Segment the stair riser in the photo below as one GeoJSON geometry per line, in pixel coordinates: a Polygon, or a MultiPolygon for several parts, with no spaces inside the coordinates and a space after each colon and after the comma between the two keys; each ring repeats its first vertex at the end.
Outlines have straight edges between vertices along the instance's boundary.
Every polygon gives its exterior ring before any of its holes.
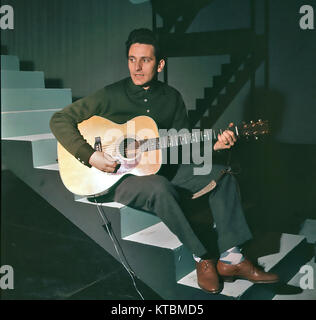
{"type": "Polygon", "coordinates": [[[56,111],[36,111],[32,112],[28,112],[6,113],[1,113],[1,130],[2,138],[31,135],[37,134],[50,133],[49,122],[52,116],[56,111]]]}
{"type": "MultiPolygon", "coordinates": [[[[161,222],[161,219],[153,214],[139,210],[137,210],[127,206],[120,209],[121,217],[121,237],[126,241],[138,243],[142,243],[141,239],[138,237],[139,242],[135,239],[125,239],[130,235],[131,235],[140,231],[148,232],[149,236],[152,232],[144,230],[151,226],[161,222]]],[[[160,245],[160,241],[161,240],[157,239],[155,244],[155,241],[151,243],[152,246],[160,248],[163,250],[170,250],[174,252],[174,259],[171,267],[170,265],[170,270],[174,270],[174,273],[177,281],[190,272],[195,268],[195,262],[192,255],[187,248],[180,244],[179,246],[174,249],[169,248],[164,249],[160,245]]]]}
{"type": "Polygon", "coordinates": [[[127,206],[120,209],[121,215],[121,234],[122,238],[126,237],[137,232],[149,227],[162,221],[156,216],[152,214],[142,211],[133,209],[133,208],[127,206]]]}
{"type": "Polygon", "coordinates": [[[43,88],[45,87],[44,80],[44,73],[42,72],[33,72],[13,71],[1,71],[1,88],[5,89],[8,88],[43,88]]]}
{"type": "MultiPolygon", "coordinates": [[[[268,271],[276,273],[280,276],[280,281],[285,284],[293,278],[299,271],[301,267],[309,262],[313,255],[311,250],[310,245],[307,244],[305,238],[291,251],[274,267],[268,271]]],[[[241,296],[240,300],[271,300],[277,294],[278,290],[276,290],[277,286],[269,285],[256,284],[251,287],[241,296]]]]}
{"type": "Polygon", "coordinates": [[[182,244],[182,246],[176,249],[174,254],[174,258],[175,270],[176,281],[178,281],[193,270],[195,269],[195,265],[196,263],[191,252],[185,247],[182,244]]]}
{"type": "Polygon", "coordinates": [[[2,89],[1,92],[2,99],[1,100],[1,105],[2,111],[13,111],[34,110],[52,108],[61,108],[71,103],[72,102],[71,91],[70,89],[2,89]]]}
{"type": "Polygon", "coordinates": [[[14,70],[18,71],[20,69],[19,64],[19,60],[17,56],[15,56],[1,55],[1,70],[14,70]]]}
{"type": "Polygon", "coordinates": [[[33,163],[34,167],[42,166],[52,164],[56,164],[57,154],[57,141],[54,139],[44,139],[46,140],[41,140],[33,141],[32,143],[33,159],[33,163]]]}

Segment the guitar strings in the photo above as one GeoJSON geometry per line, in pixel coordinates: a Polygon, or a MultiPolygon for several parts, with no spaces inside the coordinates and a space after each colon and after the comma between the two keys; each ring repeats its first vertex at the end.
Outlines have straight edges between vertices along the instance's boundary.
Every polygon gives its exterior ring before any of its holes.
{"type": "MultiPolygon", "coordinates": [[[[174,135],[170,136],[167,136],[156,138],[143,139],[143,140],[136,141],[140,143],[140,146],[145,145],[151,146],[154,145],[162,145],[161,141],[166,140],[167,140],[167,146],[172,146],[169,144],[173,142],[171,141],[177,139],[177,143],[174,145],[176,146],[178,145],[178,141],[180,141],[180,144],[183,144],[183,135],[174,135]]],[[[196,135],[192,133],[188,134],[190,135],[184,135],[189,139],[188,143],[185,139],[185,144],[189,143],[190,142],[197,142],[193,140],[194,138],[198,140],[197,136],[196,135]]],[[[106,148],[110,151],[114,151],[117,147],[112,143],[110,144],[102,144],[102,148],[106,148]],[[109,148],[106,147],[110,146],[109,147],[109,148]]],[[[205,139],[205,134],[204,136],[202,132],[200,132],[199,137],[201,140],[205,139]]],[[[124,151],[128,150],[125,147],[124,151]]],[[[216,138],[214,135],[213,139],[216,138]]],[[[210,139],[209,136],[208,139],[210,139]]],[[[217,129],[212,129],[215,130],[217,129]]]]}
{"type": "Polygon", "coordinates": [[[142,300],[145,300],[139,289],[137,287],[135,280],[135,273],[129,264],[127,259],[112,228],[109,228],[110,222],[103,209],[102,205],[101,205],[97,202],[95,197],[94,196],[94,200],[97,206],[97,210],[102,220],[103,221],[108,233],[113,244],[118,257],[121,263],[131,278],[133,283],[133,285],[136,291],[142,300]],[[119,247],[123,257],[127,265],[126,266],[119,252],[118,247],[119,247]]]}

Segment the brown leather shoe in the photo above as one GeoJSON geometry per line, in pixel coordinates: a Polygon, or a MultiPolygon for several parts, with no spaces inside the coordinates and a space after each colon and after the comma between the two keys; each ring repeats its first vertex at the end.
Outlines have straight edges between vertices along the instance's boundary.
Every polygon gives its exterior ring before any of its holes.
{"type": "Polygon", "coordinates": [[[222,276],[223,280],[227,282],[232,282],[237,279],[245,279],[250,281],[254,283],[274,283],[279,281],[279,278],[277,274],[266,272],[254,266],[249,260],[245,258],[242,262],[236,265],[232,265],[224,263],[219,260],[217,264],[217,270],[219,275],[222,276]]]}
{"type": "Polygon", "coordinates": [[[216,260],[210,259],[206,260],[200,260],[202,261],[196,263],[197,278],[199,287],[205,291],[209,293],[211,293],[215,294],[221,291],[222,289],[221,285],[220,284],[218,274],[216,268],[216,260]]]}

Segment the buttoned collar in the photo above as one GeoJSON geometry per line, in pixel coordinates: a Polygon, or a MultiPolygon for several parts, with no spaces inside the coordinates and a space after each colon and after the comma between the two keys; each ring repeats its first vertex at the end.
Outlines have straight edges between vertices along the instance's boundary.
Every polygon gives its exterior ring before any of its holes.
{"type": "Polygon", "coordinates": [[[156,80],[151,81],[150,86],[146,91],[142,86],[135,85],[130,77],[128,78],[127,79],[127,89],[130,94],[135,95],[142,95],[146,93],[148,93],[152,94],[158,91],[158,90],[160,86],[160,82],[156,80]]]}

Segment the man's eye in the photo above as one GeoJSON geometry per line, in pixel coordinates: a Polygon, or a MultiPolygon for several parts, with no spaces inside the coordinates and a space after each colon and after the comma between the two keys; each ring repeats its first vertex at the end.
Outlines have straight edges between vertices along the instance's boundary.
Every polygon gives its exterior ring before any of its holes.
{"type": "Polygon", "coordinates": [[[130,63],[131,62],[134,62],[136,60],[133,58],[129,58],[130,63]]]}
{"type": "Polygon", "coordinates": [[[145,62],[149,62],[151,60],[148,58],[144,58],[143,61],[145,62]]]}

